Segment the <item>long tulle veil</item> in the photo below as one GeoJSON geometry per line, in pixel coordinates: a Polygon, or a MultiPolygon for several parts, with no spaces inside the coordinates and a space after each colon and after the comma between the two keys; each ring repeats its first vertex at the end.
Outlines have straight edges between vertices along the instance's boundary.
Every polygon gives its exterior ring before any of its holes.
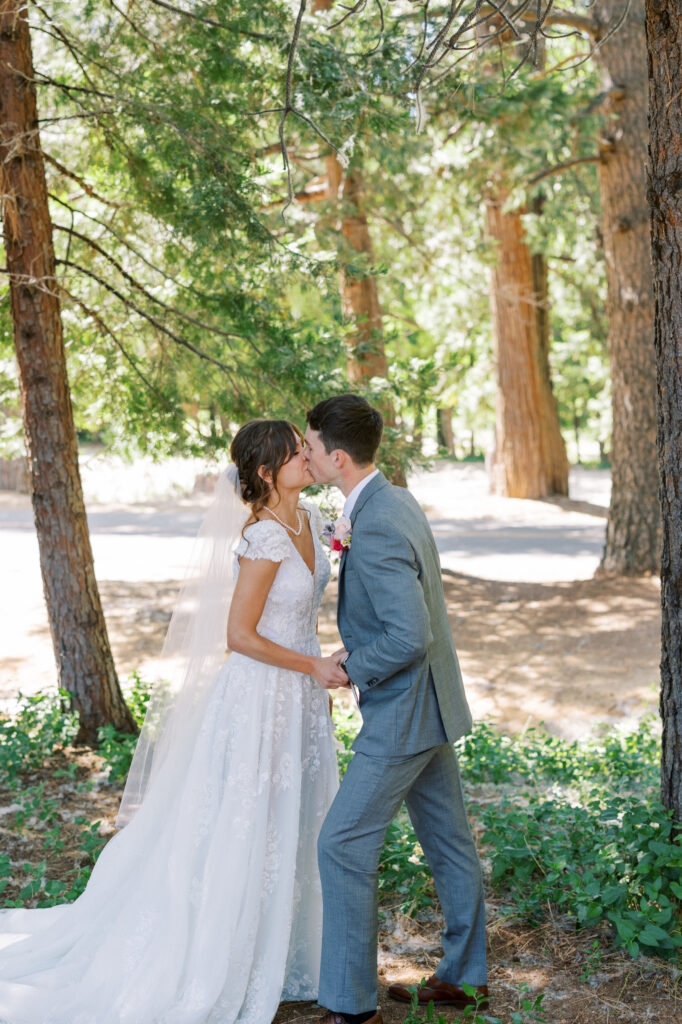
{"type": "Polygon", "coordinates": [[[250,510],[241,500],[238,474],[235,466],[231,465],[219,476],[214,499],[206,514],[197,536],[187,573],[171,618],[161,655],[163,677],[154,686],[125,787],[116,823],[120,829],[133,818],[154,781],[161,773],[183,775],[191,757],[208,698],[225,655],[228,614],[234,586],[234,552],[250,510]]]}

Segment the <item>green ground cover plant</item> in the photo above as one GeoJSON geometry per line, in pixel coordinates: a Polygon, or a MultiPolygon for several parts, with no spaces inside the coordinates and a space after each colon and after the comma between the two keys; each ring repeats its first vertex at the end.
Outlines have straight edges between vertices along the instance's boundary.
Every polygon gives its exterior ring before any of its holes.
{"type": "Polygon", "coordinates": [[[633,958],[640,953],[678,958],[682,943],[682,838],[658,796],[659,744],[655,719],[647,716],[633,733],[623,735],[614,730],[581,743],[562,740],[534,728],[514,738],[499,735],[483,723],[460,743],[464,781],[497,783],[496,798],[470,804],[470,813],[483,827],[482,841],[491,862],[493,886],[508,900],[508,912],[539,924],[550,908],[573,917],[577,927],[607,922],[611,927],[615,945],[624,947],[633,958]]]}
{"type": "MultiPolygon", "coordinates": [[[[532,996],[527,985],[523,984],[517,988],[518,1008],[512,1011],[509,1018],[511,1024],[547,1024],[547,1018],[542,1006],[544,995],[532,996]]],[[[436,1010],[432,1000],[424,1007],[419,1005],[418,994],[426,979],[422,979],[420,985],[407,987],[411,997],[410,1009],[404,1024],[448,1024],[447,1018],[436,1010]]],[[[471,1024],[503,1024],[499,1017],[489,1015],[481,1006],[482,998],[473,986],[464,983],[462,987],[467,995],[476,1001],[458,1014],[458,1020],[471,1024]]]]}
{"type": "MultiPolygon", "coordinates": [[[[611,729],[591,739],[573,743],[550,735],[541,728],[531,728],[513,738],[499,733],[487,723],[480,723],[456,745],[471,816],[492,884],[506,912],[539,925],[549,913],[562,915],[576,927],[606,924],[615,943],[630,954],[679,958],[682,947],[682,841],[658,797],[659,740],[656,720],[645,717],[634,732],[625,735],[611,729]]],[[[55,795],[55,783],[62,783],[75,792],[89,790],[93,781],[83,777],[72,746],[79,722],[66,705],[64,694],[20,697],[13,713],[0,716],[0,779],[6,806],[2,819],[3,830],[31,841],[31,861],[4,854],[0,859],[0,890],[7,905],[48,905],[78,897],[106,840],[100,833],[100,822],[66,813],[55,795]],[[55,877],[51,864],[66,849],[76,857],[67,877],[55,877]]],[[[379,886],[382,905],[412,915],[431,908],[437,901],[426,859],[404,810],[389,827],[381,857],[379,886]]],[[[101,730],[98,749],[113,792],[121,788],[134,750],[135,739],[108,728],[101,730]]],[[[352,756],[351,746],[359,726],[358,713],[335,709],[339,768],[343,774],[352,756]]],[[[125,690],[137,721],[142,722],[149,694],[149,686],[135,674],[125,690]]]]}

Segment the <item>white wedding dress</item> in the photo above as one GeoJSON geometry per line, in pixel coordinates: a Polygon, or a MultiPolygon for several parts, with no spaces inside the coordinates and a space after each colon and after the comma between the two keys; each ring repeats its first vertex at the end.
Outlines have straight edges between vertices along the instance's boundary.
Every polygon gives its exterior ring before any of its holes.
{"type": "MultiPolygon", "coordinates": [[[[316,854],[316,837],[339,784],[327,693],[310,678],[232,653],[218,672],[196,744],[181,783],[158,773],[134,819],[103,849],[84,893],[75,903],[43,909],[1,911],[0,926],[0,1019],[6,1024],[270,1024],[280,1001],[314,999],[317,993],[321,934],[321,897],[316,854]]],[[[317,610],[331,570],[319,537],[320,515],[311,507],[316,569],[311,573],[283,527],[265,519],[246,528],[236,555],[281,562],[257,630],[282,646],[319,654],[316,632],[317,610]]]]}

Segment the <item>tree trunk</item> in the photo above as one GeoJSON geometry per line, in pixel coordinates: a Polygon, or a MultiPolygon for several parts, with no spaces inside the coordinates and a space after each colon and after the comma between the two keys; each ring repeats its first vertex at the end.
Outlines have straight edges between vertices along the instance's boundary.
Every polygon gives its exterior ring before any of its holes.
{"type": "MultiPolygon", "coordinates": [[[[383,323],[375,276],[354,273],[348,269],[356,252],[369,261],[373,261],[373,249],[363,202],[364,182],[360,168],[356,165],[345,171],[334,152],[326,156],[326,172],[329,197],[342,205],[340,224],[340,287],[343,315],[355,328],[350,340],[351,352],[347,366],[350,381],[359,381],[376,376],[387,378],[388,366],[383,343],[383,323]]],[[[313,0],[312,8],[314,12],[330,10],[335,0],[313,0]]],[[[388,416],[393,420],[391,409],[388,416]]]]}
{"type": "Polygon", "coordinates": [[[505,196],[501,194],[486,201],[486,224],[488,236],[497,243],[497,261],[491,273],[491,299],[497,380],[495,446],[491,467],[491,491],[511,497],[538,498],[551,493],[551,475],[546,471],[551,452],[545,435],[545,418],[550,412],[549,404],[543,401],[540,369],[537,306],[531,256],[525,240],[521,214],[517,211],[503,212],[505,196]]]}
{"type": "Polygon", "coordinates": [[[135,724],[118,685],[95,578],[78,465],[77,443],[68,386],[44,166],[40,147],[29,28],[24,3],[19,0],[0,0],[0,166],[5,248],[10,280],[11,306],[36,528],[39,543],[42,577],[61,689],[68,691],[81,719],[80,739],[93,741],[98,727],[110,722],[123,731],[135,732],[135,724]]]}
{"type": "MultiPolygon", "coordinates": [[[[350,339],[351,351],[347,363],[348,376],[351,381],[360,382],[375,377],[388,378],[388,365],[384,346],[382,317],[376,280],[372,275],[352,273],[349,268],[354,252],[372,261],[373,249],[363,202],[364,182],[360,168],[356,166],[346,171],[332,152],[326,158],[327,191],[330,198],[339,202],[342,207],[340,226],[341,243],[339,247],[340,265],[340,290],[343,316],[355,327],[350,339]]],[[[392,483],[406,487],[405,471],[395,459],[386,469],[392,483]]],[[[389,399],[379,405],[387,428],[394,428],[396,423],[395,410],[389,399]]],[[[312,0],[312,12],[329,11],[336,0],[312,0]]]]}
{"type": "Polygon", "coordinates": [[[655,306],[655,346],[657,369],[658,415],[658,448],[662,526],[661,589],[662,601],[661,715],[663,724],[661,790],[663,803],[674,812],[676,820],[682,823],[682,188],[682,154],[679,143],[682,133],[682,57],[679,28],[679,5],[677,0],[647,0],[646,8],[649,72],[650,177],[648,190],[651,206],[652,248],[655,306]]]}
{"type": "MultiPolygon", "coordinates": [[[[344,318],[355,327],[350,337],[351,353],[346,364],[350,381],[361,382],[376,377],[388,379],[388,365],[384,345],[382,316],[376,279],[372,274],[350,270],[355,253],[368,261],[373,261],[373,249],[363,202],[364,182],[360,167],[355,166],[345,171],[333,153],[326,157],[327,180],[329,197],[340,203],[339,246],[341,303],[344,318]]],[[[395,460],[385,468],[392,483],[406,487],[405,473],[399,462],[395,460]]],[[[391,400],[384,400],[379,405],[386,425],[389,429],[395,427],[395,411],[391,400]]]]}
{"type": "Polygon", "coordinates": [[[546,480],[550,494],[568,495],[569,466],[566,449],[559,422],[558,406],[552,385],[550,363],[550,337],[549,298],[547,264],[543,254],[539,253],[531,257],[537,340],[537,356],[539,379],[539,411],[543,444],[544,466],[546,480]]]}
{"type": "Polygon", "coordinates": [[[452,423],[452,411],[450,408],[440,407],[437,410],[437,416],[438,444],[447,451],[449,455],[455,455],[454,442],[454,437],[452,423]]]}
{"type": "MultiPolygon", "coordinates": [[[[597,50],[596,59],[604,71],[609,119],[604,127],[598,169],[608,288],[609,345],[612,388],[613,428],[611,449],[612,489],[606,541],[599,571],[612,574],[639,575],[658,572],[660,547],[660,514],[656,460],[656,391],[654,345],[654,307],[646,181],[647,95],[646,37],[642,5],[630,3],[624,23],[597,50]]],[[[602,34],[625,14],[630,0],[603,0],[592,9],[602,34]]]]}
{"type": "Polygon", "coordinates": [[[356,253],[366,260],[373,261],[373,249],[363,202],[364,182],[360,169],[355,165],[345,172],[335,155],[331,154],[326,159],[329,196],[342,204],[340,227],[341,243],[339,247],[340,262],[340,285],[343,315],[354,327],[350,340],[352,350],[348,363],[349,378],[353,381],[360,381],[376,376],[387,378],[388,366],[383,343],[383,325],[376,278],[370,274],[355,272],[349,268],[356,253]]]}

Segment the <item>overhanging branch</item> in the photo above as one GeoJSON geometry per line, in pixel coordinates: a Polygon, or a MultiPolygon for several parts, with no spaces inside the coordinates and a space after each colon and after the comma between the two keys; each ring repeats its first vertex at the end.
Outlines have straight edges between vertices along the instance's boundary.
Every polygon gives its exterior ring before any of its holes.
{"type": "Polygon", "coordinates": [[[529,179],[526,184],[529,186],[533,185],[546,178],[560,173],[577,165],[595,163],[599,163],[600,159],[599,155],[593,155],[585,157],[573,159],[546,169],[529,179]]]}

